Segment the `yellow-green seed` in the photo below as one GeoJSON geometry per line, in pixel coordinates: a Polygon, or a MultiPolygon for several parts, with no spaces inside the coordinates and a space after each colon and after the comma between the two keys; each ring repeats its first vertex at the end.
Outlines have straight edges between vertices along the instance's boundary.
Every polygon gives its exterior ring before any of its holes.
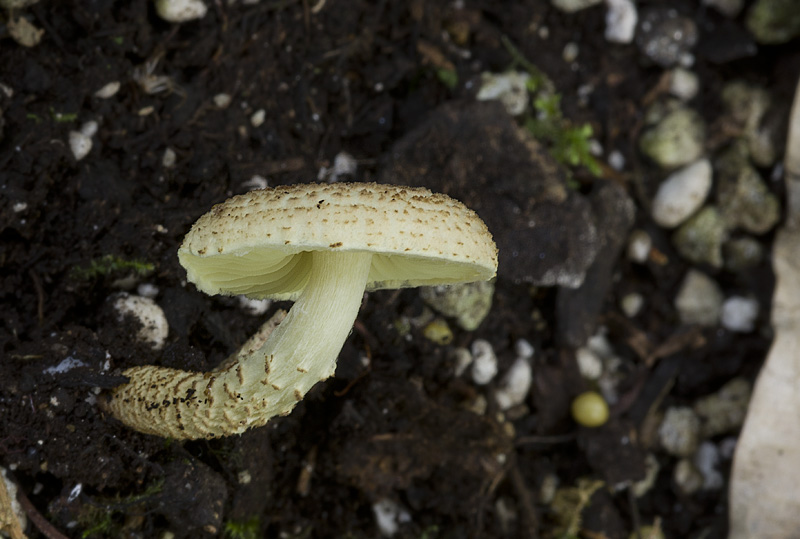
{"type": "Polygon", "coordinates": [[[424,327],[423,331],[423,335],[428,339],[439,345],[446,345],[451,343],[453,339],[453,334],[446,321],[440,318],[436,318],[424,327]]]}
{"type": "Polygon", "coordinates": [[[597,427],[605,424],[609,416],[609,410],[608,405],[601,395],[594,391],[588,391],[581,394],[574,399],[572,403],[571,410],[573,418],[578,424],[588,427],[597,427]]]}

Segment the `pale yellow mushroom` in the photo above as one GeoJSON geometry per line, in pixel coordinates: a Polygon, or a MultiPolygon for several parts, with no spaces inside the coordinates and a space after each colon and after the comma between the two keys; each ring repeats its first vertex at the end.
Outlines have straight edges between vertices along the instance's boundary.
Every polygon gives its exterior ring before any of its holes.
{"type": "Polygon", "coordinates": [[[180,439],[210,438],[241,433],[250,428],[261,426],[274,416],[289,413],[314,384],[334,374],[337,357],[354,322],[365,290],[433,285],[492,279],[497,269],[497,250],[488,229],[476,214],[459,202],[426,189],[364,183],[284,186],[245,193],[218,205],[197,221],[178,250],[179,260],[198,289],[210,294],[244,294],[251,297],[296,300],[290,312],[266,340],[256,338],[215,371],[207,373],[190,372],[154,366],[134,367],[123,371],[130,381],[112,391],[103,402],[104,409],[128,426],[141,432],[180,439]]]}

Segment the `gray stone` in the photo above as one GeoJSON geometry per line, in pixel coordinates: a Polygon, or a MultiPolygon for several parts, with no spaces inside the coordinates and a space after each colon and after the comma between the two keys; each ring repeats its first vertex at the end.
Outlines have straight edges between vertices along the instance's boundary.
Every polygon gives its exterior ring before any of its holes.
{"type": "Polygon", "coordinates": [[[692,406],[701,421],[701,432],[704,439],[732,432],[741,427],[744,422],[752,390],[751,382],[743,378],[734,378],[716,392],[700,399],[692,406]]]}
{"type": "Polygon", "coordinates": [[[499,249],[499,275],[514,282],[529,283],[539,286],[579,286],[598,251],[596,219],[590,204],[584,197],[567,188],[563,170],[544,148],[516,123],[499,102],[448,103],[436,110],[416,128],[397,141],[380,167],[378,182],[427,187],[459,199],[481,216],[494,236],[499,249]]]}
{"type": "Polygon", "coordinates": [[[691,269],[686,274],[675,300],[675,305],[682,323],[687,324],[697,324],[703,326],[717,326],[721,313],[721,309],[724,298],[723,294],[718,284],[704,273],[691,269]]]}
{"type": "Polygon", "coordinates": [[[655,125],[646,130],[640,139],[639,146],[642,152],[663,168],[673,168],[688,164],[698,159],[704,151],[705,137],[705,125],[699,114],[691,108],[680,107],[668,113],[655,125]]]}
{"type": "Polygon", "coordinates": [[[429,306],[443,315],[456,318],[458,325],[465,330],[472,331],[476,329],[488,314],[491,307],[494,290],[494,284],[490,282],[477,282],[443,286],[424,287],[419,290],[422,298],[429,306]]]}
{"type": "Polygon", "coordinates": [[[717,196],[722,216],[731,229],[738,228],[756,234],[762,234],[771,230],[780,219],[780,203],[776,195],[770,191],[758,172],[749,162],[746,156],[747,151],[742,142],[734,145],[719,159],[717,165],[718,173],[717,196]]]}
{"type": "Polygon", "coordinates": [[[757,0],[748,11],[746,18],[746,25],[758,42],[765,44],[778,44],[787,42],[800,35],[800,11],[797,0],[757,0]]]}
{"type": "Polygon", "coordinates": [[[707,264],[718,269],[723,265],[722,250],[723,244],[727,238],[726,222],[718,210],[713,206],[707,206],[683,224],[674,234],[672,240],[677,251],[686,259],[697,264],[707,264]]]}
{"type": "Polygon", "coordinates": [[[636,37],[636,41],[641,53],[654,62],[664,67],[668,67],[682,61],[695,45],[698,38],[698,33],[696,24],[691,18],[680,15],[676,10],[665,7],[658,7],[644,12],[640,18],[639,29],[636,37]]]}
{"type": "Polygon", "coordinates": [[[671,407],[666,411],[658,432],[662,447],[671,455],[681,457],[689,457],[695,452],[699,444],[701,423],[694,411],[688,407],[671,407]]]}
{"type": "Polygon", "coordinates": [[[612,284],[613,270],[620,253],[626,245],[629,232],[633,224],[635,213],[635,206],[624,190],[615,184],[605,183],[591,194],[592,207],[598,219],[603,225],[599,232],[598,244],[600,253],[588,270],[586,278],[581,286],[575,289],[563,288],[559,290],[556,301],[557,337],[562,343],[575,347],[582,346],[595,331],[600,312],[612,284]]]}

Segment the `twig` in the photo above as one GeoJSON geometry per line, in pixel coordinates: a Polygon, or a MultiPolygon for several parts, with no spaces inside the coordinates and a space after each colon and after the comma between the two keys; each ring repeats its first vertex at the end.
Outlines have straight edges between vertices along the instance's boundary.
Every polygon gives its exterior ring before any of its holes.
{"type": "Polygon", "coordinates": [[[509,478],[516,493],[518,502],[521,507],[522,521],[522,527],[520,536],[530,539],[537,539],[539,523],[538,518],[538,514],[530,492],[516,462],[514,462],[508,472],[509,478]]]}
{"type": "Polygon", "coordinates": [[[27,497],[21,489],[19,488],[17,496],[19,502],[28,517],[42,534],[49,539],[69,539],[57,529],[48,521],[41,514],[27,497]]]}

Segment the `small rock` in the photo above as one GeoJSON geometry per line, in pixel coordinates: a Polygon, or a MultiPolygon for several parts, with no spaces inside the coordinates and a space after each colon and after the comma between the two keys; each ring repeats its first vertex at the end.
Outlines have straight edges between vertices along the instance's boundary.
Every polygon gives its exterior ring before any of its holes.
{"type": "Polygon", "coordinates": [[[69,147],[76,161],[79,161],[86,157],[90,152],[92,148],[92,140],[91,136],[88,136],[80,131],[69,131],[69,147]]]}
{"type": "Polygon", "coordinates": [[[695,110],[683,107],[679,107],[665,115],[658,123],[647,130],[640,139],[639,146],[642,152],[663,168],[674,168],[694,162],[701,156],[704,150],[705,138],[705,125],[701,117],[695,110]]]}
{"type": "Polygon", "coordinates": [[[165,168],[171,168],[175,165],[177,157],[175,152],[172,148],[167,147],[164,152],[162,159],[162,166],[165,168]]]}
{"type": "Polygon", "coordinates": [[[603,361],[590,347],[581,347],[576,350],[575,356],[579,371],[582,377],[589,380],[596,380],[603,374],[603,361]]]}
{"type": "Polygon", "coordinates": [[[740,126],[747,129],[753,129],[757,127],[770,105],[771,97],[765,89],[741,80],[734,80],[723,87],[721,95],[727,114],[740,126]]]}
{"type": "Polygon", "coordinates": [[[263,109],[259,109],[252,114],[250,118],[251,125],[255,128],[260,127],[264,123],[265,119],[266,111],[263,109]]]}
{"type": "Polygon", "coordinates": [[[491,73],[481,73],[481,86],[475,98],[480,101],[491,100],[497,100],[501,102],[508,113],[514,116],[521,115],[527,109],[529,98],[527,86],[531,76],[525,72],[511,72],[497,74],[491,73]]]}
{"type": "Polygon", "coordinates": [[[722,214],[729,227],[734,228],[739,227],[748,232],[756,234],[763,234],[771,230],[780,219],[780,203],[776,195],[771,192],[756,169],[748,164],[743,164],[735,174],[720,174],[720,178],[717,188],[718,199],[722,214]]]}
{"type": "Polygon", "coordinates": [[[641,294],[635,293],[630,293],[621,298],[620,307],[627,317],[632,318],[638,315],[644,305],[644,298],[641,294]]]}
{"type": "Polygon", "coordinates": [[[751,382],[743,378],[734,378],[716,392],[700,399],[694,403],[693,408],[695,412],[701,420],[701,433],[704,438],[709,438],[734,431],[743,425],[746,415],[752,390],[751,382]]]}
{"type": "Polygon", "coordinates": [[[113,81],[108,83],[94,93],[95,97],[102,99],[107,99],[116,95],[120,88],[122,84],[118,81],[113,81]]]}
{"type": "Polygon", "coordinates": [[[680,491],[685,495],[690,495],[700,490],[704,484],[704,477],[689,459],[684,458],[677,462],[673,470],[673,480],[680,491]]]}
{"type": "Polygon", "coordinates": [[[45,32],[35,26],[26,18],[22,16],[12,14],[8,19],[6,23],[6,28],[10,36],[19,44],[28,48],[33,47],[39,44],[45,32]]]}
{"type": "Polygon", "coordinates": [[[692,460],[695,467],[703,477],[703,483],[702,488],[705,490],[717,490],[721,488],[724,482],[723,477],[718,468],[720,461],[720,451],[714,443],[706,441],[701,443],[692,460]]]}
{"type": "Polygon", "coordinates": [[[164,312],[158,304],[150,298],[123,293],[114,301],[114,307],[118,314],[118,318],[121,323],[125,316],[134,316],[141,324],[138,334],[140,340],[150,345],[153,349],[158,350],[163,348],[170,329],[164,312]]]}
{"type": "Polygon", "coordinates": [[[685,102],[695,98],[699,90],[699,79],[698,75],[691,71],[680,67],[673,69],[670,73],[669,93],[685,102]]]}
{"type": "Polygon", "coordinates": [[[630,0],[606,0],[607,7],[606,18],[605,38],[608,42],[626,44],[633,41],[638,20],[638,13],[635,4],[630,0]]]}
{"type": "Polygon", "coordinates": [[[737,296],[734,296],[727,299],[722,306],[721,325],[730,331],[746,333],[753,331],[759,311],[759,305],[757,299],[737,296]]]}
{"type": "Polygon", "coordinates": [[[473,331],[480,325],[490,311],[494,289],[494,284],[490,282],[477,282],[444,286],[424,287],[420,289],[420,295],[425,303],[438,312],[446,316],[455,317],[459,326],[467,331],[473,331]]]}
{"type": "Polygon", "coordinates": [[[674,172],[665,180],[661,183],[652,203],[652,216],[656,223],[665,228],[673,228],[681,224],[698,210],[704,202],[710,190],[712,182],[712,168],[708,159],[701,159],[674,172]]]}
{"type": "Polygon", "coordinates": [[[495,377],[498,371],[498,364],[496,356],[492,346],[488,341],[481,339],[476,339],[472,344],[471,349],[473,360],[471,373],[474,383],[478,385],[486,385],[495,377]]]}
{"type": "Polygon", "coordinates": [[[472,363],[473,359],[472,355],[468,349],[462,347],[458,347],[453,350],[454,370],[454,375],[457,377],[461,376],[472,363]]]}
{"type": "Polygon", "coordinates": [[[746,17],[746,25],[748,29],[754,36],[758,42],[766,44],[776,44],[785,43],[800,35],[800,11],[796,0],[757,0],[750,8],[746,17]]]}
{"type": "Polygon", "coordinates": [[[679,15],[677,11],[670,7],[648,9],[641,17],[636,41],[640,52],[657,64],[663,67],[668,67],[683,61],[697,42],[698,32],[696,24],[691,18],[679,15]]]}
{"type": "Polygon", "coordinates": [[[519,339],[515,342],[515,346],[514,346],[517,356],[525,359],[529,359],[533,357],[535,350],[533,346],[530,342],[525,339],[519,339]]]}
{"type": "Polygon", "coordinates": [[[226,109],[230,104],[233,98],[229,94],[225,93],[220,93],[213,96],[213,101],[216,106],[221,109],[226,109]]]}
{"type": "Polygon", "coordinates": [[[600,4],[603,0],[551,0],[551,4],[558,9],[566,13],[572,13],[600,4]]]}
{"type": "Polygon", "coordinates": [[[372,505],[372,507],[378,527],[382,535],[388,537],[392,537],[399,529],[400,524],[404,523],[411,522],[411,516],[409,512],[398,503],[392,500],[385,498],[372,505]]]}
{"type": "Polygon", "coordinates": [[[726,17],[735,18],[741,11],[744,6],[744,0],[702,0],[702,4],[710,6],[714,8],[726,17]]]}
{"type": "Polygon", "coordinates": [[[682,283],[675,301],[675,305],[682,323],[687,324],[696,324],[704,326],[715,326],[719,321],[724,296],[718,284],[704,273],[693,269],[688,271],[682,283]]]}
{"type": "Polygon", "coordinates": [[[722,257],[722,246],[727,238],[727,230],[726,223],[719,211],[713,206],[707,206],[687,221],[677,230],[672,239],[677,251],[686,259],[697,264],[707,264],[715,268],[720,268],[723,262],[722,257]]]}
{"type": "Polygon", "coordinates": [[[647,262],[652,248],[652,237],[645,231],[640,229],[632,232],[628,240],[627,255],[631,261],[643,264],[647,262]]]}
{"type": "Polygon", "coordinates": [[[764,256],[764,248],[761,243],[756,239],[748,236],[744,236],[730,240],[724,244],[723,249],[724,264],[725,268],[732,272],[740,272],[751,268],[761,263],[764,256]]]}
{"type": "Polygon", "coordinates": [[[507,410],[525,402],[532,382],[532,369],[529,360],[519,356],[514,362],[508,371],[499,382],[499,387],[495,394],[495,398],[498,405],[501,410],[507,410]]]}
{"type": "Polygon", "coordinates": [[[180,23],[202,18],[207,14],[207,7],[202,0],[156,0],[155,5],[157,14],[165,21],[175,23],[180,23]]]}
{"type": "Polygon", "coordinates": [[[693,410],[688,407],[672,407],[667,410],[659,428],[659,438],[662,446],[669,454],[679,457],[688,457],[694,454],[699,444],[699,440],[701,424],[699,419],[693,410]]]}

